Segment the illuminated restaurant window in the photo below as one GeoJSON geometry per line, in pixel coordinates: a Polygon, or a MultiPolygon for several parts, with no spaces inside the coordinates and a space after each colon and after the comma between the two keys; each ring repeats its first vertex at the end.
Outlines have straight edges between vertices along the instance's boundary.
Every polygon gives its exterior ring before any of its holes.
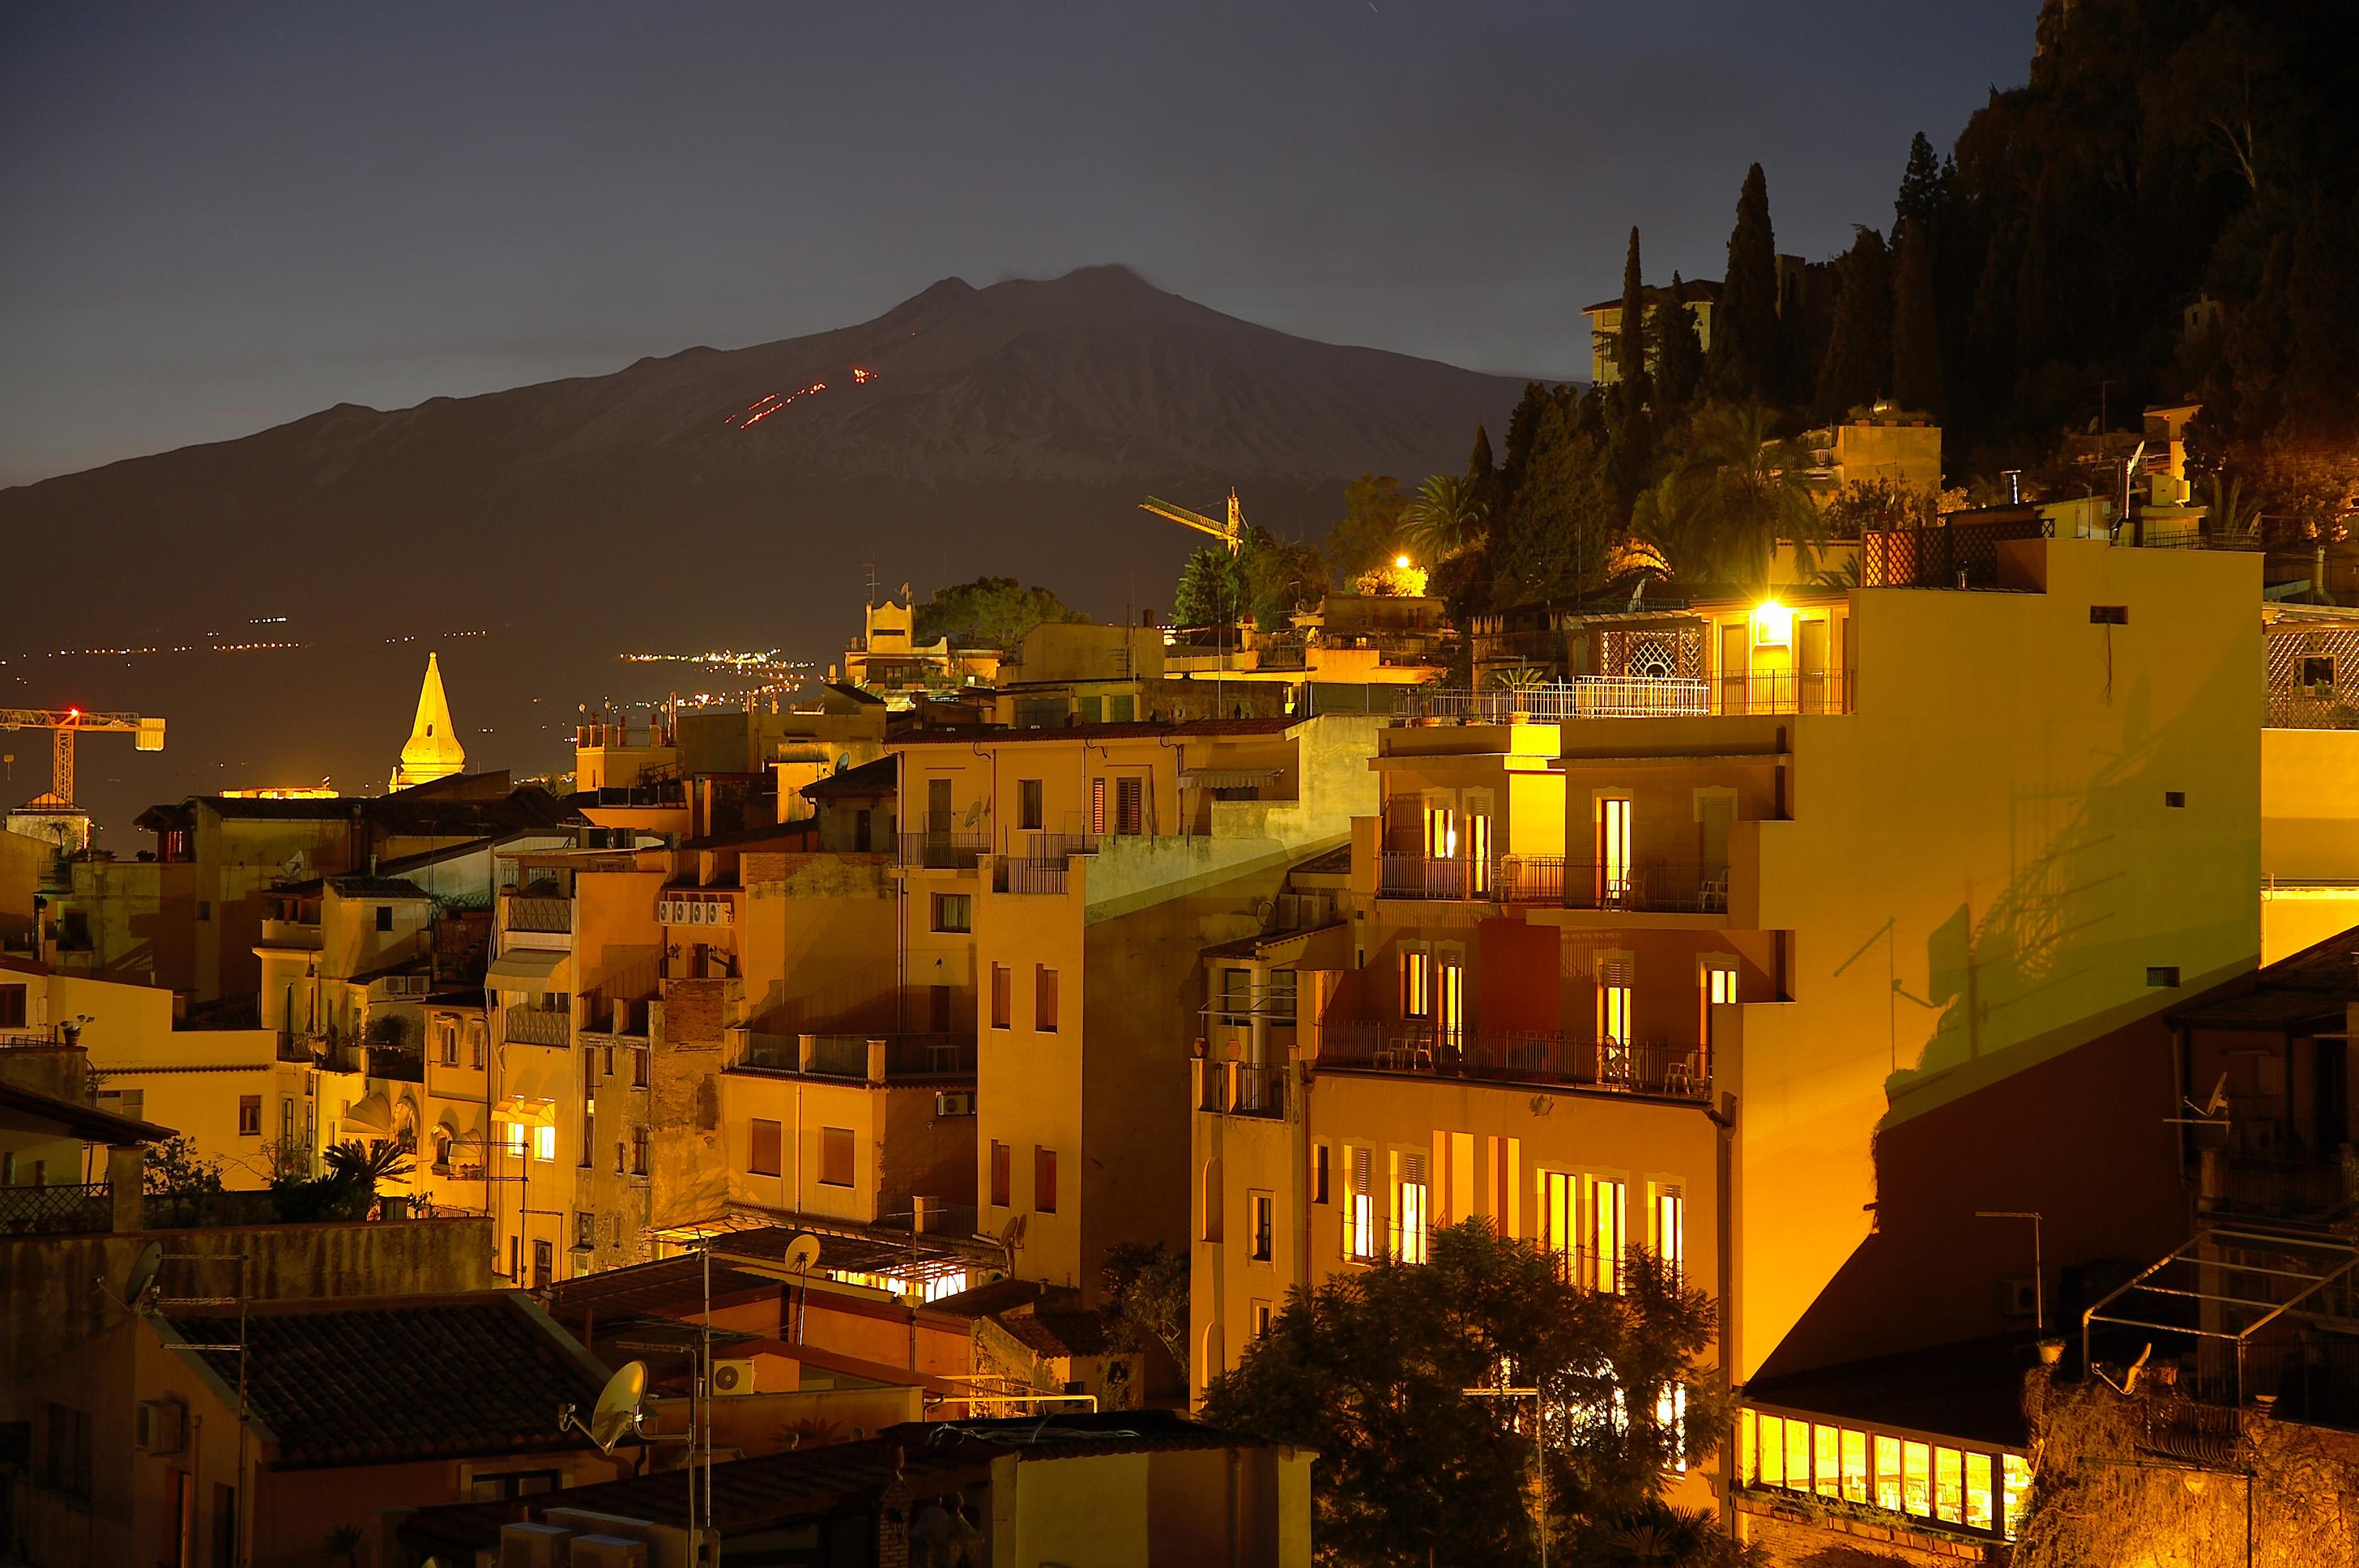
{"type": "Polygon", "coordinates": [[[1749,1484],[1757,1478],[1756,1449],[1758,1419],[1756,1412],[1748,1408],[1739,1411],[1736,1437],[1735,1477],[1740,1486],[1749,1484]]]}
{"type": "Polygon", "coordinates": [[[1763,1486],[1783,1487],[1785,1479],[1783,1436],[1784,1422],[1779,1417],[1762,1415],[1758,1423],[1758,1477],[1763,1486]]]}
{"type": "Polygon", "coordinates": [[[1806,1422],[1788,1419],[1785,1424],[1785,1457],[1786,1483],[1789,1489],[1806,1493],[1810,1490],[1811,1445],[1810,1442],[1811,1425],[1806,1422]]]}
{"type": "Polygon", "coordinates": [[[1903,1493],[1901,1469],[1901,1444],[1898,1438],[1878,1434],[1874,1437],[1875,1502],[1876,1507],[1893,1512],[1903,1510],[1903,1493]]]}
{"type": "Polygon", "coordinates": [[[1988,1530],[1994,1528],[1991,1455],[1985,1454],[1969,1452],[1964,1456],[1964,1487],[1965,1523],[1972,1530],[1988,1530]]]}
{"type": "Polygon", "coordinates": [[[1942,1521],[1955,1523],[1962,1521],[1962,1470],[1961,1451],[1947,1447],[1936,1447],[1933,1456],[1935,1517],[1942,1521]]]}
{"type": "Polygon", "coordinates": [[[1823,1424],[1813,1424],[1813,1446],[1815,1489],[1819,1495],[1832,1498],[1839,1496],[1840,1476],[1839,1449],[1842,1434],[1837,1428],[1823,1424]]]}
{"type": "Polygon", "coordinates": [[[1902,1465],[1904,1511],[1918,1517],[1931,1517],[1930,1452],[1928,1444],[1906,1441],[1903,1444],[1903,1461],[1902,1465]]]}
{"type": "Polygon", "coordinates": [[[2020,1455],[2009,1454],[2001,1456],[2004,1487],[2004,1533],[2009,1541],[2016,1539],[2027,1515],[2031,1498],[2032,1477],[2027,1460],[2020,1455]]]}
{"type": "Polygon", "coordinates": [[[1841,1495],[1844,1501],[1865,1504],[1869,1499],[1868,1458],[1868,1438],[1866,1433],[1845,1428],[1842,1433],[1841,1475],[1841,1495]]]}

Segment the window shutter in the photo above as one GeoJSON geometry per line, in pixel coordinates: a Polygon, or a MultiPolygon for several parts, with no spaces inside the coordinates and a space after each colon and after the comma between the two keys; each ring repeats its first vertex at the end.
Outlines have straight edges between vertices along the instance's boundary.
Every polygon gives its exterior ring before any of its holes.
{"type": "Polygon", "coordinates": [[[1353,1188],[1354,1195],[1367,1194],[1373,1190],[1372,1173],[1372,1149],[1363,1146],[1352,1150],[1352,1168],[1353,1188]]]}
{"type": "Polygon", "coordinates": [[[1401,1155],[1401,1178],[1404,1184],[1421,1186],[1427,1184],[1427,1155],[1420,1153],[1405,1153],[1401,1155]]]}

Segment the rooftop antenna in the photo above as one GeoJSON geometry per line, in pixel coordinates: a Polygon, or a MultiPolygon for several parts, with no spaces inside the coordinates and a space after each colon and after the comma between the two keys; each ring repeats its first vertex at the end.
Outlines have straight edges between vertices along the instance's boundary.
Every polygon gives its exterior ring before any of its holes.
{"type": "Polygon", "coordinates": [[[784,1253],[783,1267],[800,1277],[801,1293],[796,1318],[795,1343],[803,1343],[807,1325],[809,1271],[819,1263],[822,1246],[816,1236],[804,1233],[795,1236],[784,1253]]]}
{"type": "Polygon", "coordinates": [[[557,1422],[560,1431],[575,1430],[587,1436],[602,1454],[610,1454],[625,1435],[640,1436],[647,1374],[645,1364],[636,1360],[625,1363],[610,1377],[596,1400],[588,1423],[581,1422],[574,1404],[560,1404],[557,1422]]]}
{"type": "Polygon", "coordinates": [[[138,1315],[149,1315],[154,1308],[153,1293],[163,1256],[159,1242],[149,1241],[140,1250],[126,1271],[119,1293],[109,1291],[103,1276],[95,1283],[98,1292],[125,1310],[138,1315]]]}

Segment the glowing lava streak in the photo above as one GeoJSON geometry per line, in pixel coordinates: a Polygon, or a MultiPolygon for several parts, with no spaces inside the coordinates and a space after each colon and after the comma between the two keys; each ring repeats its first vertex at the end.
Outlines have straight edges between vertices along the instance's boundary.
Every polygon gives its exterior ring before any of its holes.
{"type": "MultiPolygon", "coordinates": [[[[749,428],[794,402],[797,398],[812,395],[826,389],[825,382],[817,382],[796,393],[772,402],[766,398],[769,406],[749,415],[739,427],[744,430],[749,428]]],[[[771,397],[777,398],[774,393],[771,397]]]]}

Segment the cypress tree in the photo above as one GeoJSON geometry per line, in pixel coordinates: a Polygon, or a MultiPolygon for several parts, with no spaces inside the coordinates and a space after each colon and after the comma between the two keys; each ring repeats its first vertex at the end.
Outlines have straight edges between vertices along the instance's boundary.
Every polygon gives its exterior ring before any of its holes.
{"type": "Polygon", "coordinates": [[[1744,182],[1729,245],[1727,267],[1710,352],[1710,383],[1720,396],[1734,401],[1756,401],[1769,392],[1779,356],[1779,319],[1775,244],[1764,173],[1758,163],[1751,166],[1744,182]]]}
{"type": "Polygon", "coordinates": [[[1538,381],[1529,381],[1512,412],[1506,431],[1497,493],[1502,503],[1511,503],[1523,480],[1540,417],[1556,405],[1551,395],[1538,381]]]}
{"type": "Polygon", "coordinates": [[[1626,423],[1640,416],[1647,398],[1647,339],[1639,231],[1635,225],[1630,231],[1626,251],[1617,349],[1619,377],[1618,409],[1626,423]]]}
{"type": "Polygon", "coordinates": [[[1704,354],[1694,315],[1684,303],[1682,279],[1675,271],[1668,298],[1658,308],[1654,330],[1658,348],[1653,389],[1658,407],[1667,409],[1682,408],[1696,395],[1704,374],[1704,354]]]}
{"type": "Polygon", "coordinates": [[[1938,316],[1932,281],[1931,238],[1924,224],[1912,220],[1904,224],[1898,232],[1893,270],[1891,385],[1894,400],[1905,408],[1923,412],[1939,420],[1945,404],[1938,316]]]}
{"type": "Polygon", "coordinates": [[[1821,420],[1839,420],[1853,407],[1872,404],[1888,388],[1892,365],[1894,285],[1888,252],[1879,232],[1862,225],[1851,248],[1838,263],[1839,292],[1832,334],[1817,375],[1815,410],[1821,420]]]}
{"type": "Polygon", "coordinates": [[[1931,226],[1943,196],[1944,174],[1927,136],[1919,130],[1913,138],[1902,180],[1896,199],[1894,232],[1897,239],[1902,226],[1912,221],[1931,226]]]}

